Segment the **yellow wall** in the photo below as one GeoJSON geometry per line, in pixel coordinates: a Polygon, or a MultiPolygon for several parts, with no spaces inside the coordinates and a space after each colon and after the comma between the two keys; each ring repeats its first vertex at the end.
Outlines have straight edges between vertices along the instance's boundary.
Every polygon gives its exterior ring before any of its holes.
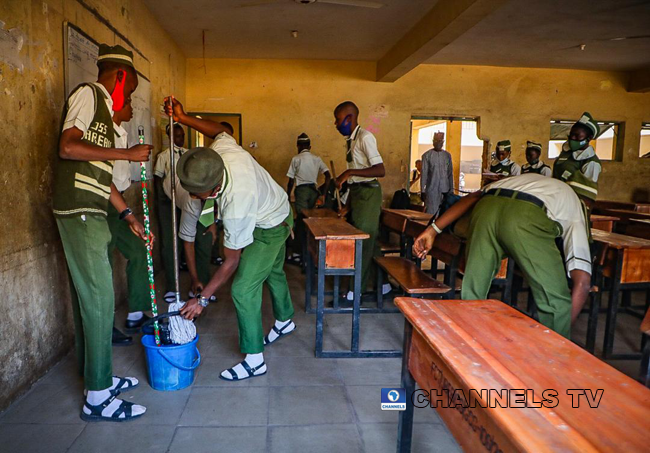
{"type": "MultiPolygon", "coordinates": [[[[65,20],[75,24],[98,41],[111,44],[120,43],[118,37],[76,0],[3,0],[0,4],[0,21],[5,23],[4,28],[23,41],[22,48],[15,55],[4,51],[0,58],[0,135],[2,142],[0,157],[0,292],[0,312],[5,314],[0,332],[0,389],[0,410],[38,378],[72,346],[72,331],[68,285],[65,262],[57,230],[51,211],[51,187],[64,95],[63,25],[65,20]]],[[[162,95],[172,91],[183,97],[185,90],[185,56],[163,30],[140,0],[85,0],[86,4],[93,8],[139,49],[151,61],[149,66],[136,54],[135,63],[139,70],[152,81],[152,112],[156,117],[162,95]]],[[[124,262],[118,261],[116,267],[116,285],[118,301],[123,301],[125,293],[124,262]]],[[[139,207],[139,190],[131,188],[127,198],[134,207],[139,207]]],[[[153,143],[159,147],[161,143],[161,129],[156,126],[153,143]]]]}
{"type": "Polygon", "coordinates": [[[311,136],[314,151],[326,160],[334,159],[337,168],[345,168],[344,142],[333,126],[332,110],[341,100],[354,100],[361,109],[361,125],[375,127],[380,151],[386,163],[387,175],[383,181],[385,197],[402,187],[408,176],[410,121],[412,116],[465,116],[480,117],[480,138],[494,142],[509,138],[513,145],[513,158],[521,163],[525,162],[524,151],[526,140],[541,142],[546,148],[549,135],[549,123],[552,118],[576,118],[586,109],[597,118],[626,122],[623,162],[606,162],[603,167],[600,199],[630,200],[636,188],[644,187],[650,177],[650,160],[638,160],[639,134],[642,121],[650,121],[650,94],[626,93],[626,77],[620,73],[566,70],[447,66],[420,66],[393,84],[374,82],[374,63],[363,62],[207,59],[205,73],[202,60],[187,59],[187,110],[242,113],[244,145],[256,140],[259,146],[253,153],[278,181],[282,182],[294,150],[295,137],[304,130],[311,136]]]}

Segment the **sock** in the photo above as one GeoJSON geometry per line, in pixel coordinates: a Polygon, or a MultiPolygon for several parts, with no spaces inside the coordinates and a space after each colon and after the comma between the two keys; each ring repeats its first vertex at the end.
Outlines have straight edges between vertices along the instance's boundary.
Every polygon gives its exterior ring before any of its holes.
{"type": "Polygon", "coordinates": [[[127,320],[133,321],[137,321],[143,318],[143,313],[142,311],[138,311],[136,312],[132,312],[128,313],[127,318],[127,320]]]}
{"type": "Polygon", "coordinates": [[[89,404],[94,406],[98,405],[102,403],[111,396],[110,389],[111,391],[111,387],[103,390],[97,391],[93,391],[89,390],[87,393],[87,397],[86,400],[89,404]]]}
{"type": "MultiPolygon", "coordinates": [[[[108,389],[110,390],[115,389],[115,388],[118,384],[121,378],[113,376],[115,377],[112,377],[112,386],[108,389]]],[[[130,381],[132,387],[138,384],[139,380],[137,378],[133,377],[124,377],[125,380],[130,381]]]]}
{"type": "MultiPolygon", "coordinates": [[[[280,321],[276,320],[275,326],[278,330],[282,330],[283,327],[288,326],[284,329],[283,334],[286,334],[292,331],[296,328],[295,324],[290,320],[284,321],[280,321]]],[[[273,342],[280,336],[274,331],[276,330],[271,329],[268,335],[268,344],[273,342]]]]}
{"type": "MultiPolygon", "coordinates": [[[[246,361],[251,368],[256,368],[264,362],[263,353],[256,354],[247,354],[244,360],[246,361]]],[[[241,363],[240,363],[233,367],[233,370],[237,377],[241,379],[249,376],[244,368],[241,363]]],[[[221,376],[227,379],[232,379],[231,373],[227,370],[224,370],[221,374],[221,376]]],[[[254,372],[255,376],[264,373],[266,370],[266,364],[254,372]]]]}
{"type": "Polygon", "coordinates": [[[382,295],[388,294],[392,289],[390,283],[384,283],[382,287],[382,295]]]}

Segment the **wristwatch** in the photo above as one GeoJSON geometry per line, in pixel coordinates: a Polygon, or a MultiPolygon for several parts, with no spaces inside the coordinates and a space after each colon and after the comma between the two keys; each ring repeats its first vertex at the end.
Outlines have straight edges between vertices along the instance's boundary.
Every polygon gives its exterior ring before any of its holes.
{"type": "Polygon", "coordinates": [[[208,306],[210,300],[204,297],[200,294],[200,293],[196,295],[196,299],[197,299],[199,305],[204,308],[208,306]]]}

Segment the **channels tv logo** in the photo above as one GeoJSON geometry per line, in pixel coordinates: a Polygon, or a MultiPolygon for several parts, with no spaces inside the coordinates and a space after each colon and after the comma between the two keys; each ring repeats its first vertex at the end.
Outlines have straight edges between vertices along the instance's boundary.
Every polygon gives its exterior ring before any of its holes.
{"type": "Polygon", "coordinates": [[[406,409],[406,394],[404,388],[381,388],[381,410],[397,410],[402,411],[406,409]]]}

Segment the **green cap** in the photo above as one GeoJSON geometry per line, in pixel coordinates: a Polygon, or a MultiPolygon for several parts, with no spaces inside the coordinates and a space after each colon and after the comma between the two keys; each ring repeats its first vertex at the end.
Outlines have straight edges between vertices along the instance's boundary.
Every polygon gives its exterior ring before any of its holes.
{"type": "Polygon", "coordinates": [[[541,153],[542,149],[542,145],[539,143],[538,143],[531,141],[527,141],[526,149],[533,149],[541,153]]]}
{"type": "Polygon", "coordinates": [[[123,64],[131,67],[135,69],[133,61],[133,53],[120,45],[110,46],[106,44],[100,44],[99,49],[97,63],[99,65],[104,62],[111,62],[123,64]]]}
{"type": "Polygon", "coordinates": [[[177,166],[177,173],[182,187],[192,194],[204,193],[212,190],[223,182],[225,170],[225,165],[220,155],[215,151],[209,148],[203,147],[198,147],[190,150],[183,154],[179,160],[177,166]]]}
{"type": "Polygon", "coordinates": [[[580,119],[578,120],[576,124],[580,124],[584,126],[592,132],[594,138],[597,137],[600,131],[600,127],[589,112],[584,112],[580,119]]]}
{"type": "Polygon", "coordinates": [[[509,151],[511,150],[511,144],[510,140],[502,140],[497,143],[497,147],[495,148],[499,151],[504,151],[502,150],[509,151]]]}

